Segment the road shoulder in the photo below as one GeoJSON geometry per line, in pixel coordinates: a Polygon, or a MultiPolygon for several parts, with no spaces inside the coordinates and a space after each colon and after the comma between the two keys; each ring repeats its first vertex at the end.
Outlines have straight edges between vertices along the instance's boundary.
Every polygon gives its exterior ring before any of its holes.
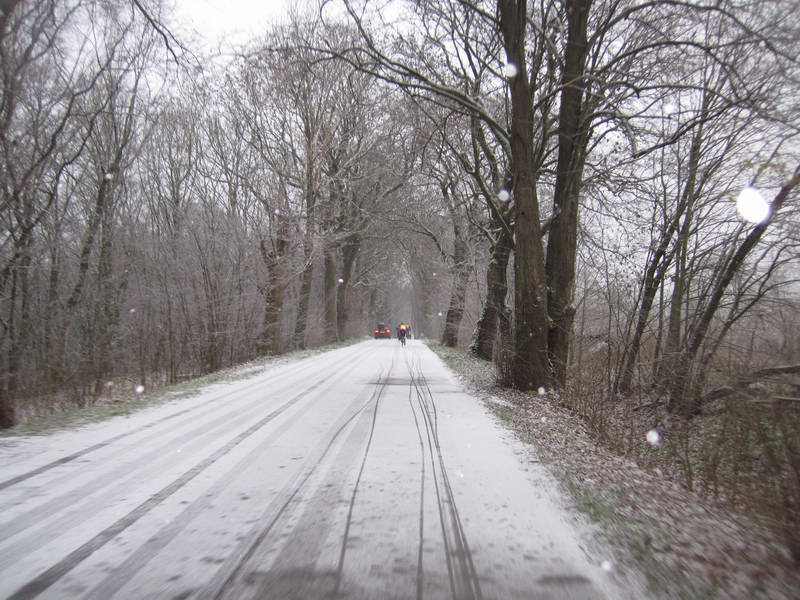
{"type": "Polygon", "coordinates": [[[558,482],[558,487],[570,501],[579,519],[590,522],[615,555],[606,566],[622,574],[641,574],[652,598],[744,598],[795,599],[799,577],[791,572],[783,548],[772,539],[769,533],[743,517],[712,505],[699,496],[683,488],[659,471],[641,469],[632,461],[616,455],[597,443],[581,419],[559,405],[552,397],[520,393],[495,387],[493,365],[457,350],[430,343],[431,348],[454,371],[464,386],[477,396],[530,451],[530,459],[541,461],[558,482]]]}
{"type": "Polygon", "coordinates": [[[456,498],[464,515],[472,515],[472,522],[464,521],[467,538],[481,540],[481,546],[472,548],[479,571],[493,573],[488,585],[502,579],[506,588],[494,587],[485,597],[607,598],[616,600],[642,598],[644,587],[636,576],[608,566],[614,563],[612,554],[593,529],[579,519],[555,480],[529,446],[521,442],[482,399],[482,395],[432,354],[424,367],[425,373],[440,384],[431,384],[431,394],[438,406],[441,445],[456,498]]]}

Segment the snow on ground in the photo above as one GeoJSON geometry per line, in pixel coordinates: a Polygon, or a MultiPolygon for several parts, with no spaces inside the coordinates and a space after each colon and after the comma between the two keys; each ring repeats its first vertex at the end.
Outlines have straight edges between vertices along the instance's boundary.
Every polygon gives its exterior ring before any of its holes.
{"type": "Polygon", "coordinates": [[[555,484],[475,397],[467,393],[429,348],[412,340],[405,349],[393,340],[374,340],[283,365],[243,380],[209,385],[194,396],[75,430],[21,439],[0,448],[0,596],[15,598],[319,598],[335,596],[346,598],[642,598],[637,588],[608,570],[607,557],[562,508],[555,484]]]}
{"type": "MultiPolygon", "coordinates": [[[[642,470],[632,461],[611,453],[596,442],[581,419],[562,407],[549,395],[537,396],[495,388],[492,365],[451,349],[435,347],[468,388],[484,399],[487,404],[527,446],[531,460],[540,461],[554,474],[571,505],[598,528],[618,557],[605,566],[613,571],[639,572],[648,585],[648,595],[659,598],[692,599],[718,598],[787,600],[799,597],[800,580],[785,549],[771,533],[740,514],[733,514],[684,489],[657,471],[642,470]]],[[[589,550],[600,556],[603,549],[589,550]]]]}

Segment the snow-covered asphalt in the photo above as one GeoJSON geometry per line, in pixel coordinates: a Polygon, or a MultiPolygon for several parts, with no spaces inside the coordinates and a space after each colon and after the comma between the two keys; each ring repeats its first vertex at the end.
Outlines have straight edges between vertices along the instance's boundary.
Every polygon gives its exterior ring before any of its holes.
{"type": "Polygon", "coordinates": [[[600,564],[605,557],[588,557],[580,547],[581,539],[554,498],[553,486],[539,465],[527,463],[518,444],[425,345],[413,340],[403,349],[396,340],[373,340],[283,365],[247,379],[209,386],[196,396],[75,430],[45,436],[0,440],[0,597],[29,598],[303,599],[342,598],[374,599],[617,598],[618,594],[600,564]]]}

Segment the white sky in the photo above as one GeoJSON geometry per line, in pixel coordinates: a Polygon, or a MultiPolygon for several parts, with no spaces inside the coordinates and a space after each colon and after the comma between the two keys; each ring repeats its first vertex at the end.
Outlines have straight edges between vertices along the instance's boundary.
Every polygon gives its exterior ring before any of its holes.
{"type": "Polygon", "coordinates": [[[196,44],[202,45],[209,49],[226,48],[243,43],[265,31],[270,23],[285,19],[290,6],[298,4],[305,5],[305,0],[171,0],[175,7],[171,21],[173,30],[192,47],[199,49],[196,44]]]}

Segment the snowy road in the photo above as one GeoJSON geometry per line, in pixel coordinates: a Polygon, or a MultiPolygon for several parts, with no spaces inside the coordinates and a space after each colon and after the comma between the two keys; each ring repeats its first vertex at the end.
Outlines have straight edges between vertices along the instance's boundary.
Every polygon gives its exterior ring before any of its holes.
{"type": "Polygon", "coordinates": [[[374,340],[284,365],[245,380],[209,386],[196,396],[77,430],[42,437],[0,440],[0,598],[133,598],[204,599],[431,598],[618,598],[606,573],[580,550],[578,536],[551,497],[552,487],[538,465],[523,464],[519,447],[476,399],[466,394],[430,349],[413,340],[404,350],[395,340],[374,340]]]}

